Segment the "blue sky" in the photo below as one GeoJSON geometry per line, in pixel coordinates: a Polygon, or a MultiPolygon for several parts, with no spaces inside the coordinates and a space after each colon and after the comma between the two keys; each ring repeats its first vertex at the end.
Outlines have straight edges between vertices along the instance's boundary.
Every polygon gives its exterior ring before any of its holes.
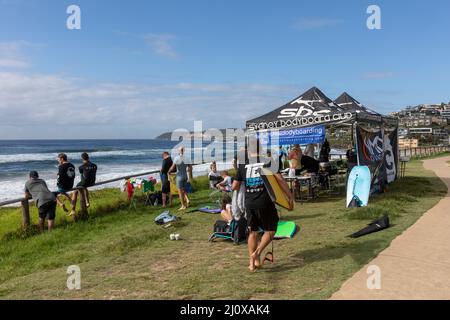
{"type": "Polygon", "coordinates": [[[171,1],[41,0],[37,1],[13,0],[0,0],[0,138],[150,138],[161,132],[182,127],[191,129],[195,120],[204,120],[204,127],[243,127],[246,119],[258,116],[279,106],[314,85],[320,87],[332,100],[345,90],[365,104],[385,114],[408,105],[449,101],[448,80],[450,73],[450,2],[446,0],[418,1],[224,1],[171,1]],[[67,30],[66,25],[66,8],[73,3],[81,7],[82,30],[67,30]],[[371,3],[381,7],[382,30],[368,30],[366,9],[371,3]]]}

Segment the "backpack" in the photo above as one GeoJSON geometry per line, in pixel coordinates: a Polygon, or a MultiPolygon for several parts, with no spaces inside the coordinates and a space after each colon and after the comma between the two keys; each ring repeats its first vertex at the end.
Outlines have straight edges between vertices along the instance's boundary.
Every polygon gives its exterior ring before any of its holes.
{"type": "Polygon", "coordinates": [[[182,219],[172,214],[168,211],[165,211],[154,219],[155,223],[159,225],[167,224],[167,223],[176,221],[182,219]]]}
{"type": "Polygon", "coordinates": [[[213,232],[216,233],[224,233],[229,232],[229,226],[227,222],[222,220],[217,220],[214,225],[214,229],[213,232]]]}
{"type": "Polygon", "coordinates": [[[242,217],[238,220],[233,220],[234,225],[234,229],[232,234],[232,238],[235,244],[238,244],[247,240],[247,220],[243,217],[242,217]]]}
{"type": "Polygon", "coordinates": [[[147,199],[146,204],[152,206],[156,206],[162,203],[162,192],[158,191],[150,195],[147,199]]]}

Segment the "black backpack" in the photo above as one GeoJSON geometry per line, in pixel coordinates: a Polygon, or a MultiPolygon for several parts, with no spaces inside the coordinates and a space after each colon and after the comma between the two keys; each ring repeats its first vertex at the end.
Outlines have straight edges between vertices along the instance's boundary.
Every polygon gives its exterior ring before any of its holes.
{"type": "Polygon", "coordinates": [[[213,232],[216,233],[224,233],[229,232],[229,227],[230,227],[226,221],[221,220],[217,220],[214,225],[214,228],[213,232]]]}
{"type": "Polygon", "coordinates": [[[232,238],[235,244],[238,244],[247,240],[247,221],[245,218],[241,217],[239,221],[234,220],[233,223],[235,224],[232,236],[232,238]]]}
{"type": "Polygon", "coordinates": [[[154,206],[162,204],[162,192],[158,191],[150,195],[147,199],[146,204],[152,206],[154,206]]]}

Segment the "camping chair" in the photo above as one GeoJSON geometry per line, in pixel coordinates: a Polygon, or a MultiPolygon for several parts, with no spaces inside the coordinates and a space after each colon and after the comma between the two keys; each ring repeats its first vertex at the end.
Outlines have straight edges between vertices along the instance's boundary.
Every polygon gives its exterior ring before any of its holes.
{"type": "MultiPolygon", "coordinates": [[[[234,242],[234,244],[238,245],[245,240],[239,239],[239,229],[238,231],[239,224],[241,220],[237,221],[238,220],[233,219],[227,227],[221,232],[215,232],[210,236],[208,241],[210,242],[214,242],[214,240],[219,239],[230,240],[234,242]]],[[[244,222],[246,227],[247,222],[246,219],[242,218],[242,222],[244,222]]],[[[245,226],[245,233],[247,229],[245,226]]],[[[242,227],[242,223],[240,227],[241,229],[242,227]]]]}
{"type": "Polygon", "coordinates": [[[151,194],[155,192],[155,187],[152,181],[147,180],[143,180],[142,185],[142,192],[146,197],[146,203],[148,203],[150,198],[151,194]]]}

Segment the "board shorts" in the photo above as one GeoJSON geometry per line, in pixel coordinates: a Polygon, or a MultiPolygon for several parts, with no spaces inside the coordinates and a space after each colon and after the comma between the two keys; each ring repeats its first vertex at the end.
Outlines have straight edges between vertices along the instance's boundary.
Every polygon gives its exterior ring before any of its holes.
{"type": "Polygon", "coordinates": [[[38,208],[39,214],[39,218],[44,219],[50,220],[54,220],[56,215],[56,205],[57,205],[56,201],[49,201],[38,208]]]}
{"type": "Polygon", "coordinates": [[[187,184],[188,179],[184,177],[178,177],[177,175],[176,180],[176,185],[179,190],[186,190],[187,184]]]}
{"type": "Polygon", "coordinates": [[[170,192],[170,181],[167,181],[162,184],[162,188],[161,192],[164,194],[169,194],[170,192]]]}
{"type": "Polygon", "coordinates": [[[276,232],[278,225],[279,219],[277,211],[273,204],[264,208],[258,209],[252,209],[248,208],[247,211],[248,222],[248,226],[251,231],[257,232],[262,230],[265,231],[271,231],[276,232]]]}
{"type": "Polygon", "coordinates": [[[79,182],[76,186],[77,188],[82,187],[82,188],[86,188],[94,186],[94,184],[90,183],[83,182],[79,182]]]}
{"type": "Polygon", "coordinates": [[[62,194],[70,192],[70,189],[66,189],[59,187],[57,187],[57,192],[55,193],[60,194],[62,194]]]}

